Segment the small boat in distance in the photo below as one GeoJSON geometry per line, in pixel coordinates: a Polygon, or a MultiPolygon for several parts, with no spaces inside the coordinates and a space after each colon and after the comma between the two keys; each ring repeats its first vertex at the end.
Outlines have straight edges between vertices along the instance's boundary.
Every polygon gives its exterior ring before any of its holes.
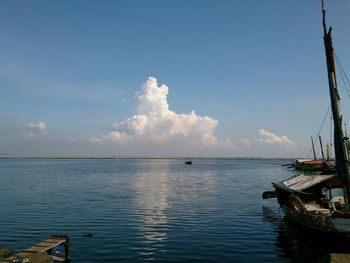
{"type": "Polygon", "coordinates": [[[298,159],[294,162],[289,164],[281,165],[288,168],[289,169],[295,169],[295,170],[307,173],[315,173],[330,174],[331,172],[335,172],[335,165],[333,161],[328,160],[316,159],[318,160],[306,159],[298,159]]]}
{"type": "Polygon", "coordinates": [[[322,6],[324,37],[324,43],[326,54],[328,81],[333,119],[334,129],[334,146],[336,161],[336,173],[323,175],[319,174],[311,175],[302,174],[279,182],[273,182],[272,184],[275,189],[275,193],[271,192],[267,192],[263,193],[263,199],[276,197],[280,206],[286,217],[296,223],[308,228],[325,232],[341,234],[350,237],[350,176],[348,152],[348,138],[343,134],[342,118],[339,107],[340,99],[337,87],[334,53],[332,41],[332,27],[327,31],[325,19],[325,13],[324,2],[322,1],[322,6]]]}
{"type": "Polygon", "coordinates": [[[292,163],[282,165],[283,167],[287,167],[289,169],[295,169],[295,170],[304,172],[309,173],[317,173],[321,172],[323,174],[329,174],[332,172],[336,173],[335,172],[335,166],[334,162],[330,160],[329,153],[329,146],[327,143],[327,158],[325,159],[321,137],[322,136],[318,136],[320,143],[322,158],[323,159],[317,159],[315,151],[314,142],[312,137],[311,135],[312,150],[314,155],[314,159],[297,159],[292,163]]]}
{"type": "Polygon", "coordinates": [[[192,161],[191,160],[189,161],[185,161],[185,164],[188,165],[192,165],[192,161]]]}

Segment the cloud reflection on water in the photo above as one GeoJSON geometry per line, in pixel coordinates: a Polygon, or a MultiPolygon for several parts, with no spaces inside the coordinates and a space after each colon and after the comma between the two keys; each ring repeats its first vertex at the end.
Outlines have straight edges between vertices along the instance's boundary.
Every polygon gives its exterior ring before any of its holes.
{"type": "Polygon", "coordinates": [[[140,172],[135,176],[131,187],[134,193],[133,202],[134,209],[138,212],[139,220],[138,230],[145,240],[142,241],[146,244],[140,256],[152,256],[157,251],[167,252],[162,250],[170,232],[176,228],[172,222],[181,222],[182,227],[193,227],[195,219],[200,214],[206,214],[203,210],[198,207],[198,203],[206,202],[211,193],[215,192],[216,185],[215,181],[215,177],[212,173],[206,172],[199,174],[179,163],[170,162],[166,164],[163,159],[161,166],[156,165],[151,169],[140,172]]]}

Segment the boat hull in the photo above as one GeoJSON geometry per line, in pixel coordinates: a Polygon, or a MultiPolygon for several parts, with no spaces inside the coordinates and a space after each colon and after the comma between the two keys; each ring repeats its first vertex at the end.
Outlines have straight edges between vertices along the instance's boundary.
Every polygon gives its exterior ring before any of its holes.
{"type": "Polygon", "coordinates": [[[340,218],[327,215],[319,215],[311,214],[299,213],[290,208],[286,206],[282,207],[283,212],[288,219],[294,222],[307,228],[330,233],[337,233],[341,234],[350,238],[350,218],[340,218]]]}
{"type": "MultiPolygon", "coordinates": [[[[330,233],[338,233],[346,236],[350,238],[350,213],[332,210],[325,208],[318,207],[317,209],[306,208],[307,204],[312,203],[316,205],[315,194],[308,193],[295,190],[288,187],[283,183],[273,183],[275,189],[278,202],[287,219],[307,228],[330,233]]],[[[320,177],[310,176],[305,177],[299,176],[287,180],[287,186],[289,182],[295,188],[297,184],[292,184],[299,181],[301,185],[309,184],[307,182],[320,182],[321,184],[328,181],[326,180],[332,180],[333,176],[324,176],[323,182],[320,177]]],[[[335,180],[331,182],[335,185],[335,180]]],[[[311,186],[314,187],[319,184],[316,184],[311,186]]]]}

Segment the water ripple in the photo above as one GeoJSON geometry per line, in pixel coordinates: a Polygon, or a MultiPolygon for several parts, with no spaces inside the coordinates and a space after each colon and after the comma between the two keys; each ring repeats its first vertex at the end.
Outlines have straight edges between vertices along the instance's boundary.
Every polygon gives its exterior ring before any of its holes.
{"type": "Polygon", "coordinates": [[[52,234],[68,234],[71,238],[71,249],[73,262],[215,262],[289,262],[295,259],[307,261],[321,256],[325,247],[314,241],[296,234],[283,219],[274,200],[261,200],[261,193],[271,187],[270,182],[289,175],[282,171],[280,166],[283,162],[279,160],[196,160],[191,167],[185,166],[182,160],[155,160],[0,160],[1,193],[0,206],[2,210],[0,220],[0,245],[15,250],[19,250],[45,239],[52,234]],[[317,245],[323,249],[315,249],[317,245]]]}

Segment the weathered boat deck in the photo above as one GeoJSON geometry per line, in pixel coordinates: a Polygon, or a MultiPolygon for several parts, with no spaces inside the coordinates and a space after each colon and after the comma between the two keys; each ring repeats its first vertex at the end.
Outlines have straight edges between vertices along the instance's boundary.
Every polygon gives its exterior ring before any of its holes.
{"type": "Polygon", "coordinates": [[[39,263],[62,262],[66,262],[66,263],[70,262],[69,245],[69,240],[68,236],[51,236],[50,238],[31,247],[23,250],[20,252],[12,255],[4,259],[0,259],[0,263],[11,263],[16,262],[21,263],[19,262],[39,263]],[[54,247],[64,246],[64,252],[63,257],[59,257],[51,254],[54,247]]]}

